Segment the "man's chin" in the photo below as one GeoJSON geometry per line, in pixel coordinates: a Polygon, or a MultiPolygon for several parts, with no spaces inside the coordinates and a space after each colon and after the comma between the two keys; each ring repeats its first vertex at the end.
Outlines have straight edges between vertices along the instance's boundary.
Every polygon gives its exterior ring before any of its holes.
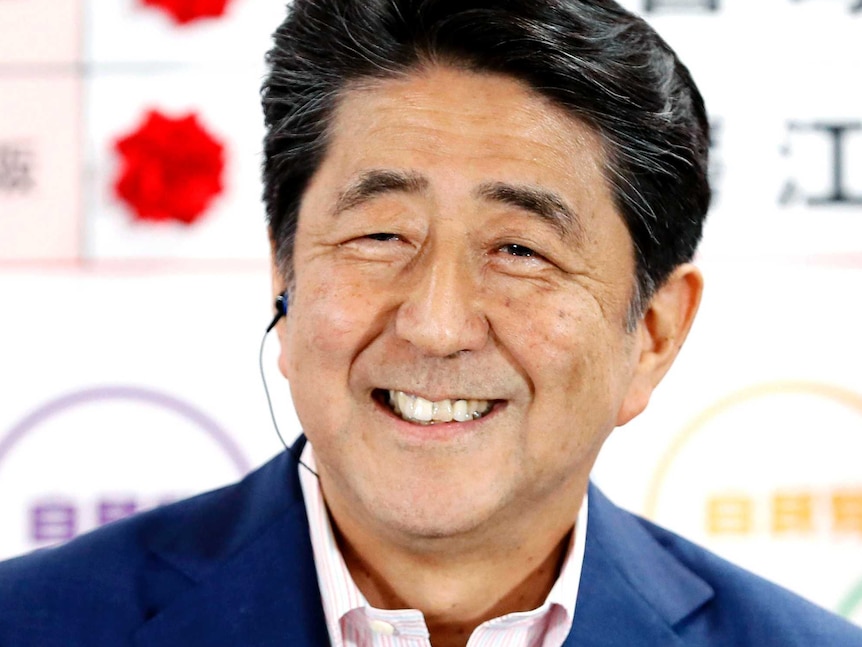
{"type": "Polygon", "coordinates": [[[386,533],[391,541],[395,541],[422,551],[451,550],[452,544],[477,542],[482,543],[491,532],[491,527],[500,525],[498,519],[505,514],[503,502],[495,500],[480,500],[480,497],[467,495],[426,494],[422,496],[414,496],[394,499],[390,496],[385,504],[370,512],[379,530],[386,533]]]}

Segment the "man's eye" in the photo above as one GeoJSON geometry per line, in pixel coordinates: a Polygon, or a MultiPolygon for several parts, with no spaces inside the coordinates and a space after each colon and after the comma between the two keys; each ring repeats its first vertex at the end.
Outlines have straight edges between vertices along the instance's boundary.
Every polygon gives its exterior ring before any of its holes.
{"type": "Polygon", "coordinates": [[[367,235],[366,237],[373,240],[377,241],[381,241],[400,240],[400,236],[396,234],[390,233],[381,232],[367,235]]]}
{"type": "Polygon", "coordinates": [[[519,257],[529,258],[538,256],[538,254],[531,249],[525,246],[517,244],[508,244],[503,246],[499,249],[504,253],[512,256],[519,257]]]}

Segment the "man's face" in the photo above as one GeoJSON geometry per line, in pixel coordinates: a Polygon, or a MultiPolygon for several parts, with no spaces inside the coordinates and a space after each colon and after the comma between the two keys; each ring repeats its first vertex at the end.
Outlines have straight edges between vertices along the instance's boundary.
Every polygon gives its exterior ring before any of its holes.
{"type": "Polygon", "coordinates": [[[303,197],[295,243],[295,285],[282,337],[281,369],[289,380],[298,416],[315,450],[322,486],[331,508],[349,513],[356,524],[391,537],[437,537],[502,527],[524,518],[536,520],[565,504],[570,524],[599,448],[611,430],[631,416],[631,384],[638,357],[638,334],[626,333],[625,320],[635,281],[632,243],[603,176],[603,152],[597,135],[511,78],[435,68],[348,92],[336,113],[327,154],[303,197]]]}

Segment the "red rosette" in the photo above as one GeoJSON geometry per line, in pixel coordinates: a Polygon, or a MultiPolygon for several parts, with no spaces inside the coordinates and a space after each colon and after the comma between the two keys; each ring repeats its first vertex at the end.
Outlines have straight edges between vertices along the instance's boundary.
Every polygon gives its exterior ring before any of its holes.
{"type": "Polygon", "coordinates": [[[121,159],[121,168],[114,185],[116,195],[129,206],[137,219],[144,221],[176,221],[192,225],[204,214],[215,198],[223,192],[224,145],[205,130],[194,113],[175,119],[150,109],[139,127],[133,132],[117,140],[113,146],[121,159]]]}
{"type": "Polygon", "coordinates": [[[140,4],[157,8],[165,12],[179,25],[185,25],[201,19],[223,17],[230,0],[139,0],[140,4]]]}

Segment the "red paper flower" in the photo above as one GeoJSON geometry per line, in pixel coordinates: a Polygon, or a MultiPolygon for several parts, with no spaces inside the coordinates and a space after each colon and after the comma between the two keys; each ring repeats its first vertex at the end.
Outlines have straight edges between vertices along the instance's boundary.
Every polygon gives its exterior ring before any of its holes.
{"type": "Polygon", "coordinates": [[[129,205],[138,219],[153,221],[179,221],[190,225],[198,220],[217,196],[223,191],[224,146],[203,128],[194,113],[174,120],[155,111],[149,111],[142,124],[137,130],[115,142],[115,148],[121,157],[121,170],[114,187],[118,197],[129,205]]]}
{"type": "Polygon", "coordinates": [[[155,7],[169,14],[177,24],[184,25],[200,19],[220,17],[224,15],[226,7],[231,0],[139,0],[143,5],[155,7]]]}

